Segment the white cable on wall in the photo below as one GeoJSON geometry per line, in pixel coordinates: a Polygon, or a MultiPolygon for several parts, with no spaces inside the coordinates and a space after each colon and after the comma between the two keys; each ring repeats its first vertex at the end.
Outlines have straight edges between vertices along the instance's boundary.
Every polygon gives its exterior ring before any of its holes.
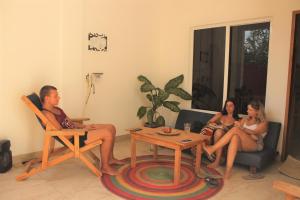
{"type": "Polygon", "coordinates": [[[95,80],[101,77],[102,74],[103,76],[103,73],[89,73],[86,75],[87,89],[87,94],[85,102],[85,106],[87,105],[90,97],[91,93],[95,94],[96,93],[95,84],[95,80]]]}

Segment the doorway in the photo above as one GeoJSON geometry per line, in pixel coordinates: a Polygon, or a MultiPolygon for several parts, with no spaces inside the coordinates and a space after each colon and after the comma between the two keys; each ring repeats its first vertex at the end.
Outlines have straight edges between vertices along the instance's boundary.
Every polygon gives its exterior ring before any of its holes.
{"type": "Polygon", "coordinates": [[[283,147],[282,160],[286,159],[287,155],[290,155],[299,160],[300,160],[300,11],[295,11],[293,14],[292,35],[291,40],[291,47],[289,69],[289,77],[287,93],[288,93],[287,98],[287,104],[286,109],[287,107],[288,112],[285,119],[287,125],[285,131],[283,147]]]}

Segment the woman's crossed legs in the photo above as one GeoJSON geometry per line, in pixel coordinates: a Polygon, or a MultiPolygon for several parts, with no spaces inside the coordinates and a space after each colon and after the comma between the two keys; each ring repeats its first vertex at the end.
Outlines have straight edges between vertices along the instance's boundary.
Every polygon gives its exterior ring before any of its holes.
{"type": "Polygon", "coordinates": [[[211,146],[205,146],[203,147],[204,149],[209,155],[215,152],[223,147],[227,144],[229,144],[227,154],[227,159],[226,168],[224,176],[225,179],[228,179],[231,173],[232,168],[237,151],[241,150],[244,151],[256,151],[257,149],[257,142],[248,134],[243,131],[239,128],[238,127],[234,127],[224,135],[218,142],[211,146]]]}

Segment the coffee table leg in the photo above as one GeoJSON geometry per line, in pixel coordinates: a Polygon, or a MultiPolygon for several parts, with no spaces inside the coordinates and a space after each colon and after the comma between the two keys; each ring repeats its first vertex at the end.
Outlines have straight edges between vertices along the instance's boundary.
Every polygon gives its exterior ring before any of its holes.
{"type": "Polygon", "coordinates": [[[134,137],[132,135],[131,140],[131,168],[137,167],[136,166],[136,141],[134,137]]]}
{"type": "Polygon", "coordinates": [[[200,171],[201,163],[202,146],[201,143],[197,145],[196,148],[196,156],[195,167],[195,171],[196,173],[200,171]]]}
{"type": "Polygon", "coordinates": [[[181,163],[181,149],[176,149],[175,152],[175,159],[174,174],[174,185],[178,185],[180,181],[180,177],[181,163]]]}
{"type": "Polygon", "coordinates": [[[153,151],[154,153],[153,154],[153,158],[156,159],[157,159],[158,153],[158,146],[157,145],[153,145],[153,149],[154,147],[153,151]]]}

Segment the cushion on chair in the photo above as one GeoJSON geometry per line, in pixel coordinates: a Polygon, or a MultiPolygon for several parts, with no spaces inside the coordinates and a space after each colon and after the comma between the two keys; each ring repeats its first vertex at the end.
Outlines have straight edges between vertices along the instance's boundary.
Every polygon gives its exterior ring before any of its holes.
{"type": "MultiPolygon", "coordinates": [[[[30,101],[41,111],[43,110],[43,107],[39,97],[36,93],[32,93],[32,94],[27,96],[30,101]]],[[[40,118],[36,115],[37,118],[40,124],[45,131],[46,128],[43,124],[40,118]]]]}
{"type": "Polygon", "coordinates": [[[36,93],[32,93],[32,94],[27,96],[34,105],[41,111],[43,110],[42,104],[39,97],[36,93]]]}

